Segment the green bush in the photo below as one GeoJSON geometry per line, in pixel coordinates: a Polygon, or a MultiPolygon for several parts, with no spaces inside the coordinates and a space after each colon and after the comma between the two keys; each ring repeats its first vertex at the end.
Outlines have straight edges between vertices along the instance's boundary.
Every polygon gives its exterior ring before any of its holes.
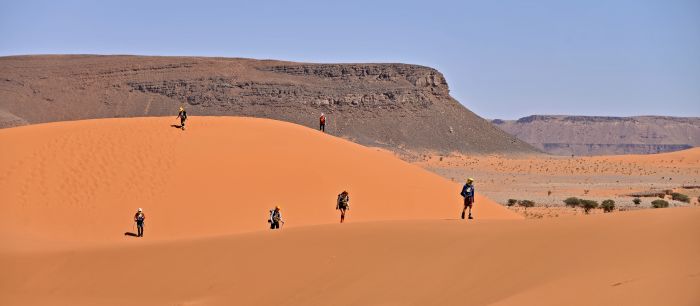
{"type": "Polygon", "coordinates": [[[655,200],[651,202],[652,207],[655,208],[666,208],[670,205],[669,204],[667,201],[663,200],[655,200]]]}
{"type": "Polygon", "coordinates": [[[690,198],[687,195],[675,192],[670,194],[673,200],[679,201],[683,202],[688,203],[690,202],[690,198]]]}
{"type": "Polygon", "coordinates": [[[641,199],[639,198],[635,198],[634,197],[633,202],[635,205],[639,205],[641,203],[641,199]]]}
{"type": "Polygon", "coordinates": [[[526,207],[524,208],[533,207],[535,206],[535,202],[528,200],[522,200],[518,201],[519,206],[526,207]]]}
{"type": "Polygon", "coordinates": [[[507,202],[507,206],[509,206],[509,207],[514,205],[517,204],[518,200],[514,199],[509,199],[507,202]]]}
{"type": "Polygon", "coordinates": [[[569,197],[562,202],[564,202],[566,206],[570,206],[570,207],[574,208],[580,205],[581,200],[575,197],[569,197]]]}
{"type": "Polygon", "coordinates": [[[580,200],[580,206],[583,207],[585,213],[587,214],[589,213],[591,209],[593,209],[597,208],[599,204],[596,201],[592,200],[580,200]]]}
{"type": "Polygon", "coordinates": [[[606,200],[604,200],[601,204],[601,206],[603,210],[605,213],[612,212],[615,208],[615,201],[610,199],[606,200]]]}

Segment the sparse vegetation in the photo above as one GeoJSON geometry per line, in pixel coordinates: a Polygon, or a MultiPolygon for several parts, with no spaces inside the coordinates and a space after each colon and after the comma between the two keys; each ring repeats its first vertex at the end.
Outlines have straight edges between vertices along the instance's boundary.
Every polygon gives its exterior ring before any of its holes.
{"type": "Polygon", "coordinates": [[[564,202],[566,206],[570,206],[570,207],[574,208],[580,205],[580,199],[576,197],[569,197],[562,202],[564,202]]]}
{"type": "Polygon", "coordinates": [[[688,203],[690,202],[690,198],[687,195],[675,192],[671,193],[671,198],[674,200],[683,202],[688,203]]]}
{"type": "Polygon", "coordinates": [[[655,208],[666,208],[670,205],[669,204],[667,201],[658,199],[660,200],[655,200],[651,202],[652,207],[655,208]]]}
{"type": "Polygon", "coordinates": [[[612,212],[615,208],[615,201],[610,199],[606,199],[608,200],[604,200],[601,204],[601,207],[605,213],[607,213],[612,212]]]}
{"type": "Polygon", "coordinates": [[[519,202],[518,200],[518,205],[524,207],[526,210],[529,207],[534,207],[536,203],[530,200],[520,200],[519,202]]]}
{"type": "Polygon", "coordinates": [[[639,198],[634,198],[633,201],[634,204],[637,205],[641,204],[641,199],[639,198]]]}
{"type": "Polygon", "coordinates": [[[509,199],[507,202],[507,206],[509,206],[510,207],[515,205],[516,203],[517,205],[518,200],[514,199],[509,199]]]}
{"type": "Polygon", "coordinates": [[[580,200],[580,206],[585,210],[583,211],[587,214],[589,213],[591,209],[594,209],[598,207],[599,206],[598,202],[597,202],[593,200],[582,200],[584,199],[580,200]]]}

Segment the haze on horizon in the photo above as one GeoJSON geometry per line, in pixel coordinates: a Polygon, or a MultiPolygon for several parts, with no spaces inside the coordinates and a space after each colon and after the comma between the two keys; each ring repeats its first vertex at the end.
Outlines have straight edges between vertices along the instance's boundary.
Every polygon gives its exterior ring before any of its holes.
{"type": "Polygon", "coordinates": [[[512,119],[534,114],[630,116],[639,115],[700,116],[700,2],[691,0],[601,1],[433,1],[428,3],[415,1],[306,1],[302,3],[287,1],[196,1],[27,1],[4,1],[0,2],[0,55],[45,54],[123,54],[241,57],[312,62],[400,62],[434,67],[445,74],[454,97],[482,117],[512,119]]]}

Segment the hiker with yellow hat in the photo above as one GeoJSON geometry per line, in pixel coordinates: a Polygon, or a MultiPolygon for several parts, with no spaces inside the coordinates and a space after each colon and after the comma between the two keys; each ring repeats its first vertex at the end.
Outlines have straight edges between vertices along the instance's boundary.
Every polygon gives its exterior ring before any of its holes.
{"type": "Polygon", "coordinates": [[[280,227],[280,223],[284,225],[284,221],[282,219],[281,214],[281,210],[280,206],[275,206],[274,210],[270,210],[270,215],[268,221],[269,224],[270,222],[270,229],[279,229],[280,227]]]}
{"type": "Polygon", "coordinates": [[[187,114],[185,109],[182,105],[179,109],[179,112],[177,117],[176,118],[176,119],[179,118],[181,122],[181,124],[180,126],[183,131],[185,130],[185,122],[187,118],[187,114]]]}
{"type": "Polygon", "coordinates": [[[464,207],[461,216],[462,219],[465,219],[465,214],[468,207],[469,210],[468,215],[468,219],[473,219],[471,211],[472,210],[472,206],[474,202],[474,183],[473,185],[474,179],[472,178],[468,178],[466,183],[463,187],[461,192],[461,196],[464,197],[464,207]]]}

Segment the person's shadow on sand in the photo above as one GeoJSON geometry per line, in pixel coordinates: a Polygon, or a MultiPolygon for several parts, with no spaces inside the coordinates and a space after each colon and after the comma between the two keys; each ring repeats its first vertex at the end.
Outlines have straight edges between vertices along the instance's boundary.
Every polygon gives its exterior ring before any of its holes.
{"type": "Polygon", "coordinates": [[[171,127],[179,129],[183,128],[182,127],[181,125],[174,124],[172,125],[171,126],[171,127]]]}
{"type": "Polygon", "coordinates": [[[126,236],[137,237],[138,235],[136,233],[130,232],[125,232],[124,235],[126,236]]]}

